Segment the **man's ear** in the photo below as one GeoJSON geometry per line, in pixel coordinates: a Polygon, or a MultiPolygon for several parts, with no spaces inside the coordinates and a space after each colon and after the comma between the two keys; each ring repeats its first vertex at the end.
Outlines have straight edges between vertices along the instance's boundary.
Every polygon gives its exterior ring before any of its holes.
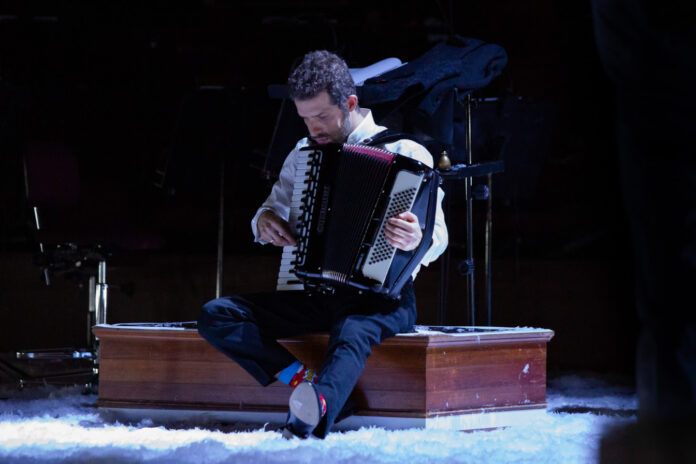
{"type": "Polygon", "coordinates": [[[355,110],[358,106],[358,97],[355,95],[349,95],[346,100],[346,107],[349,112],[355,110]]]}

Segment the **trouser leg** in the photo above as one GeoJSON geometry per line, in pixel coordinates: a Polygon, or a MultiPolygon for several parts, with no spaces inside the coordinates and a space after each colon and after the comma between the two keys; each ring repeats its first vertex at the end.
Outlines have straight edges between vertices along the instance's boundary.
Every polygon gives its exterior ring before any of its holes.
{"type": "Polygon", "coordinates": [[[412,285],[408,284],[404,289],[401,300],[397,302],[387,302],[383,299],[366,297],[360,300],[360,305],[353,309],[354,314],[339,314],[332,328],[327,351],[316,386],[327,402],[327,410],[325,419],[315,431],[315,435],[322,437],[330,430],[363,371],[372,347],[377,345],[385,339],[399,333],[412,331],[416,316],[415,298],[412,285]],[[375,305],[380,305],[382,312],[370,313],[376,309],[375,305]]]}
{"type": "MultiPolygon", "coordinates": [[[[696,314],[693,309],[693,289],[696,284],[696,158],[693,147],[685,147],[684,135],[673,131],[669,140],[658,137],[633,137],[643,125],[625,116],[619,126],[619,138],[624,179],[623,183],[634,246],[636,275],[636,300],[641,327],[641,332],[638,340],[636,370],[640,417],[677,417],[687,413],[696,414],[696,314]],[[668,152],[671,159],[664,155],[656,159],[654,153],[668,152]]],[[[671,127],[678,127],[676,121],[671,127]]]]}
{"type": "Polygon", "coordinates": [[[199,333],[214,347],[235,361],[248,372],[263,386],[273,383],[275,374],[295,361],[295,357],[276,341],[279,338],[292,336],[317,330],[321,321],[321,315],[306,297],[299,292],[284,292],[280,293],[264,293],[215,299],[205,304],[199,316],[198,327],[199,333]]]}
{"type": "Polygon", "coordinates": [[[639,418],[672,418],[696,413],[696,313],[693,309],[693,290],[696,285],[696,150],[693,139],[693,129],[696,124],[694,84],[696,73],[691,56],[694,47],[692,29],[676,26],[693,22],[693,12],[680,6],[666,10],[656,2],[638,2],[627,0],[594,0],[593,5],[597,46],[605,68],[616,85],[617,117],[617,134],[623,195],[633,243],[636,274],[636,300],[641,329],[637,350],[637,386],[639,402],[639,418]]]}

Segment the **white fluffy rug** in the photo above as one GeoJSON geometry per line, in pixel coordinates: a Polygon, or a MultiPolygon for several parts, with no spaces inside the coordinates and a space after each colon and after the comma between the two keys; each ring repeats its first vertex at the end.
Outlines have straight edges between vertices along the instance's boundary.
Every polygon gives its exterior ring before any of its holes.
{"type": "Polygon", "coordinates": [[[137,424],[122,424],[101,416],[95,408],[96,396],[80,394],[77,388],[59,389],[45,388],[6,393],[0,403],[0,462],[26,464],[56,462],[79,463],[317,463],[328,464],[399,463],[596,463],[600,437],[607,427],[635,420],[636,398],[632,390],[589,377],[570,376],[557,379],[549,384],[547,414],[533,423],[520,427],[470,433],[420,430],[391,431],[375,428],[331,434],[324,440],[284,440],[277,431],[244,430],[244,425],[187,424],[165,427],[143,421],[137,424]]]}

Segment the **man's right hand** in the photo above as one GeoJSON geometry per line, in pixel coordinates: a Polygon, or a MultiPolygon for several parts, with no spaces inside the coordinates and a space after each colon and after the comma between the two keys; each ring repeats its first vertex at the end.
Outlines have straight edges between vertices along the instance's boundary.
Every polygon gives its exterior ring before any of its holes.
{"type": "Polygon", "coordinates": [[[296,245],[296,241],[291,232],[288,223],[270,210],[265,210],[259,217],[257,221],[257,230],[260,239],[279,247],[294,245],[296,245]]]}

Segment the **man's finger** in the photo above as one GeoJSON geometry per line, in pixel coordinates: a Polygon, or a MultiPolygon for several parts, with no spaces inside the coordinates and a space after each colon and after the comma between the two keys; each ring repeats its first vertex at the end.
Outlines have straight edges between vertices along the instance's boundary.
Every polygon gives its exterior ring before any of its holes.
{"type": "Polygon", "coordinates": [[[292,234],[286,226],[281,222],[274,221],[270,223],[269,232],[274,240],[274,244],[278,245],[282,243],[284,246],[295,245],[296,241],[292,234]]]}
{"type": "Polygon", "coordinates": [[[400,240],[390,236],[386,236],[387,242],[392,246],[400,249],[406,245],[400,240]]]}
{"type": "Polygon", "coordinates": [[[261,239],[267,242],[277,246],[286,246],[294,243],[294,239],[290,236],[290,240],[287,240],[286,236],[283,232],[279,233],[270,223],[270,222],[260,227],[260,235],[261,239]]]}
{"type": "Polygon", "coordinates": [[[273,233],[269,242],[276,246],[285,246],[296,245],[295,239],[291,236],[282,235],[275,233],[273,233]]]}
{"type": "Polygon", "coordinates": [[[385,227],[384,231],[385,235],[395,237],[404,237],[404,238],[412,234],[412,231],[400,228],[394,227],[385,227]]]}
{"type": "Polygon", "coordinates": [[[418,218],[415,214],[410,211],[405,211],[407,212],[400,213],[397,217],[408,222],[418,222],[418,218]]]}
{"type": "Polygon", "coordinates": [[[287,246],[296,245],[297,243],[295,239],[291,236],[284,236],[280,238],[280,241],[276,242],[281,246],[287,246]]]}
{"type": "Polygon", "coordinates": [[[395,243],[402,246],[406,246],[410,242],[416,238],[411,235],[404,235],[396,234],[392,232],[385,231],[385,236],[389,242],[390,240],[395,243]]]}
{"type": "Polygon", "coordinates": [[[283,222],[284,223],[277,224],[275,229],[278,234],[279,235],[283,237],[293,237],[293,235],[289,228],[287,224],[283,222]]]}
{"type": "Polygon", "coordinates": [[[282,224],[276,221],[274,221],[269,224],[269,227],[274,235],[281,236],[287,235],[285,229],[282,224]]]}
{"type": "Polygon", "coordinates": [[[388,239],[388,242],[394,247],[400,250],[407,251],[408,251],[414,247],[410,246],[408,242],[402,239],[388,239]]]}
{"type": "Polygon", "coordinates": [[[396,220],[404,224],[408,224],[406,228],[402,228],[390,223],[385,224],[384,233],[387,240],[391,245],[399,249],[406,251],[414,249],[423,237],[417,225],[413,223],[406,223],[401,220],[396,220]]]}
{"type": "Polygon", "coordinates": [[[406,221],[402,219],[396,218],[390,218],[387,222],[386,227],[395,230],[399,229],[408,232],[414,232],[416,227],[418,227],[415,223],[406,221]]]}

